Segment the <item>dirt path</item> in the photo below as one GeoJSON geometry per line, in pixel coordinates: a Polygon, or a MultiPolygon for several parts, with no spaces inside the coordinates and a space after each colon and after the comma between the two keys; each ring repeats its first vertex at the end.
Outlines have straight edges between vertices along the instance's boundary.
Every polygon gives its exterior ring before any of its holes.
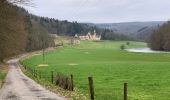
{"type": "Polygon", "coordinates": [[[22,72],[19,66],[18,61],[20,60],[16,59],[11,59],[13,60],[8,61],[9,65],[9,71],[7,76],[6,79],[5,83],[0,92],[0,100],[66,100],[65,98],[57,96],[57,95],[47,90],[25,75],[22,72]]]}

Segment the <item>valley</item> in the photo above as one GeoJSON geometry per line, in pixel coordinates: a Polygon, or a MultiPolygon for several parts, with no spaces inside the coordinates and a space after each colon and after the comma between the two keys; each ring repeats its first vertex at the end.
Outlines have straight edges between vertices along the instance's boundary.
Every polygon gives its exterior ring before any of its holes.
{"type": "MultiPolygon", "coordinates": [[[[125,44],[127,48],[142,48],[146,47],[146,44],[141,42],[130,42],[129,46],[126,45],[126,41],[121,41],[119,42],[113,41],[93,42],[87,41],[81,41],[81,45],[64,45],[64,47],[56,50],[52,52],[45,53],[45,61],[42,60],[42,55],[36,56],[23,61],[23,64],[30,68],[35,69],[48,76],[50,76],[52,70],[57,74],[58,72],[67,75],[73,74],[74,77],[75,87],[79,89],[83,94],[88,96],[89,92],[88,87],[88,82],[87,77],[92,76],[94,79],[95,96],[96,100],[104,100],[102,99],[110,100],[112,99],[119,100],[123,99],[123,86],[124,82],[128,82],[128,97],[130,100],[134,100],[138,99],[143,100],[155,100],[156,97],[159,100],[165,100],[169,98],[168,93],[169,82],[168,78],[170,75],[168,70],[170,70],[168,66],[170,65],[169,60],[169,54],[161,53],[138,53],[128,52],[120,49],[121,44],[125,44]],[[44,63],[50,65],[46,67],[38,67],[38,65],[44,63]]],[[[50,81],[49,79],[45,81],[50,81]]]]}

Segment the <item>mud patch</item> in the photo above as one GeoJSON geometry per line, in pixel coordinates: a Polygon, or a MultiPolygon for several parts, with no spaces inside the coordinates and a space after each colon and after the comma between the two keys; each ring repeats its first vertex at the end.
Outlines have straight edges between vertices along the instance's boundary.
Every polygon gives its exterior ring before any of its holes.
{"type": "Polygon", "coordinates": [[[7,100],[19,100],[19,97],[15,94],[13,92],[9,92],[6,98],[4,99],[7,100]]]}
{"type": "Polygon", "coordinates": [[[79,65],[75,63],[71,63],[67,65],[74,66],[79,65]]]}
{"type": "Polygon", "coordinates": [[[56,100],[58,99],[48,98],[43,98],[40,100],[56,100]]]}
{"type": "Polygon", "coordinates": [[[31,88],[30,90],[34,92],[37,92],[42,91],[42,90],[31,88]]]}
{"type": "Polygon", "coordinates": [[[48,67],[50,65],[46,64],[39,64],[38,67],[48,67]]]}
{"type": "Polygon", "coordinates": [[[30,87],[30,91],[35,92],[36,92],[43,91],[34,86],[30,86],[29,89],[30,87]]]}
{"type": "Polygon", "coordinates": [[[27,79],[23,78],[21,79],[24,81],[29,81],[27,79]]]}

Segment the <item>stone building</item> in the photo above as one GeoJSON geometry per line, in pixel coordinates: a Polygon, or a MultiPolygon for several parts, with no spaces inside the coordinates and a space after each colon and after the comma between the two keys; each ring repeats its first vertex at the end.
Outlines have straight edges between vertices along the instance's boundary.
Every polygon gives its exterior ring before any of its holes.
{"type": "Polygon", "coordinates": [[[77,37],[81,40],[101,40],[101,35],[97,35],[96,30],[95,32],[95,29],[93,33],[89,32],[85,35],[79,36],[76,34],[75,36],[77,39],[77,37]]]}

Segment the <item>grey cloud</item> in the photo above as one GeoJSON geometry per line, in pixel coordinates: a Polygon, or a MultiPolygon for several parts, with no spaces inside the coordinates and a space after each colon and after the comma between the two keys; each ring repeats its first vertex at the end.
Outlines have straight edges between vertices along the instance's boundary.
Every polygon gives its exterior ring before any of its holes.
{"type": "Polygon", "coordinates": [[[168,20],[170,16],[168,9],[170,9],[170,1],[168,0],[119,0],[35,0],[35,2],[36,8],[26,8],[31,12],[37,15],[51,17],[58,19],[65,20],[73,21],[88,22],[93,22],[97,23],[104,22],[114,22],[133,21],[139,21],[158,20],[168,20]]]}

